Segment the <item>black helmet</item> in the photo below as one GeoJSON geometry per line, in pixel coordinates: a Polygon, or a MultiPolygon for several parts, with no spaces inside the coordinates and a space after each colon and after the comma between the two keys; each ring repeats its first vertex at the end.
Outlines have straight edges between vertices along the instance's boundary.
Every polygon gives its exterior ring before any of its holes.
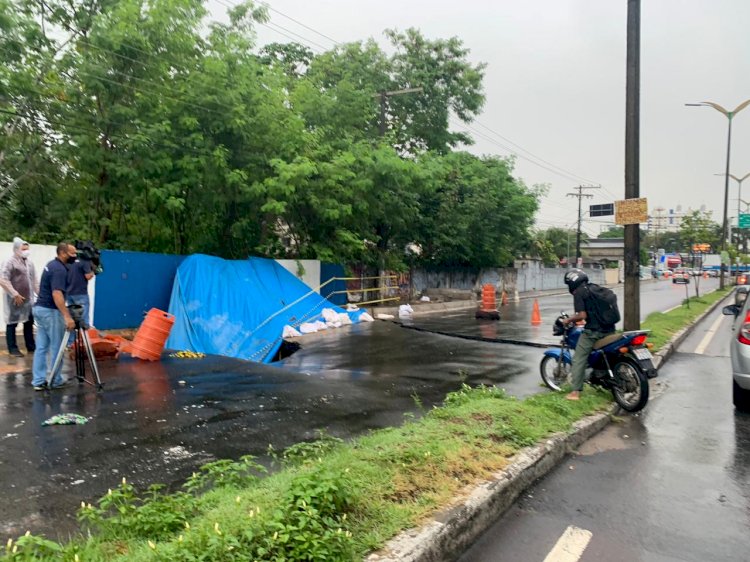
{"type": "Polygon", "coordinates": [[[575,290],[583,284],[588,282],[588,277],[586,273],[580,269],[574,268],[567,272],[564,277],[564,283],[568,286],[570,294],[573,294],[575,290]]]}

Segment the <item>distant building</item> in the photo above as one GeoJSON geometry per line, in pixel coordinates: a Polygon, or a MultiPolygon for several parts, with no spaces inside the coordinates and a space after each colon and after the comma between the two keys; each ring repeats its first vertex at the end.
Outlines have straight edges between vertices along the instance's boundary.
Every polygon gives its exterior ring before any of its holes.
{"type": "Polygon", "coordinates": [[[582,248],[584,266],[605,268],[610,265],[617,263],[621,260],[624,260],[624,238],[593,238],[581,242],[582,248]]]}

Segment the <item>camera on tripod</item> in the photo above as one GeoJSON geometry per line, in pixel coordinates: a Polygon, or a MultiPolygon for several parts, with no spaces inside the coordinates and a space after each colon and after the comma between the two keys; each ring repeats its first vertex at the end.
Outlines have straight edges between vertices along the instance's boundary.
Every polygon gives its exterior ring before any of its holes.
{"type": "Polygon", "coordinates": [[[84,309],[83,305],[77,304],[71,304],[66,306],[68,310],[77,327],[81,326],[83,319],[84,309]]]}
{"type": "Polygon", "coordinates": [[[92,262],[92,269],[97,275],[103,272],[103,268],[100,257],[100,252],[91,240],[82,241],[77,239],[74,244],[77,251],[78,257],[79,259],[92,262]]]}

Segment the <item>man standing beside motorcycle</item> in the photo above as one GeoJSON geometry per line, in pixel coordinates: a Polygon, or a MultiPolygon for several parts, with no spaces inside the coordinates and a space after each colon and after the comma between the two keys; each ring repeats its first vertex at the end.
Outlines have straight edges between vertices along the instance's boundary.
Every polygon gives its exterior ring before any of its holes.
{"type": "Polygon", "coordinates": [[[576,323],[585,320],[585,327],[576,345],[571,367],[572,391],[565,396],[569,400],[579,400],[585,379],[585,372],[588,362],[589,355],[593,349],[594,344],[600,339],[614,332],[616,325],[601,325],[598,320],[593,301],[589,293],[589,279],[585,272],[576,268],[567,272],[564,277],[564,281],[574,298],[574,306],[575,314],[563,320],[564,324],[576,323]]]}

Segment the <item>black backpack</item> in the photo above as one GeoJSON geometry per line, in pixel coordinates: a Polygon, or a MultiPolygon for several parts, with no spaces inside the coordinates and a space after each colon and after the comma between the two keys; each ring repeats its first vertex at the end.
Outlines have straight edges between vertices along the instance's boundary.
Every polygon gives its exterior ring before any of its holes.
{"type": "Polygon", "coordinates": [[[603,328],[607,328],[614,327],[621,318],[617,303],[617,296],[611,289],[597,285],[590,282],[587,287],[588,291],[588,298],[586,299],[591,309],[588,313],[592,314],[594,320],[603,328]]]}

